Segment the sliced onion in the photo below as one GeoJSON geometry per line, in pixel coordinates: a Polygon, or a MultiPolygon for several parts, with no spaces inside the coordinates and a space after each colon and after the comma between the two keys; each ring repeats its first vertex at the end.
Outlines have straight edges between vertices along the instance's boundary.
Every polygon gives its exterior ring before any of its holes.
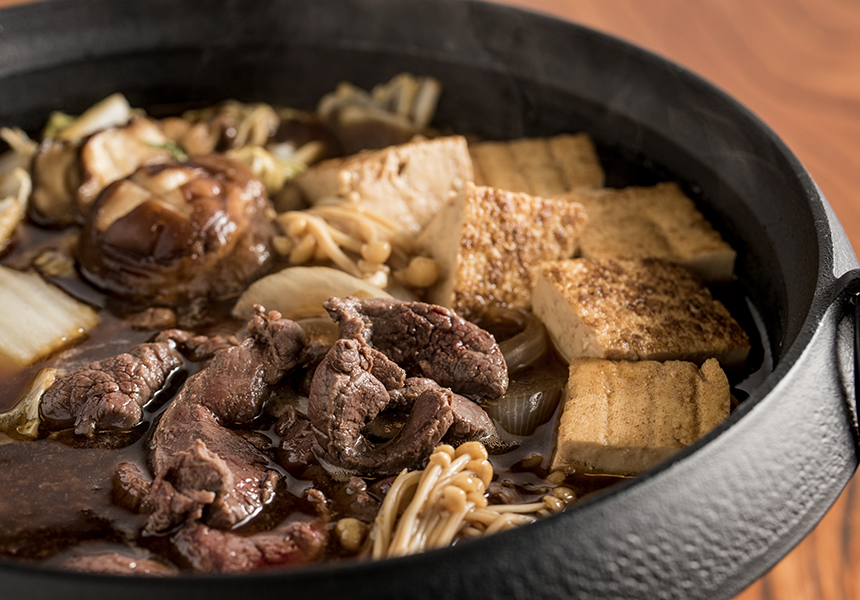
{"type": "Polygon", "coordinates": [[[514,373],[520,369],[536,364],[546,353],[548,346],[546,329],[540,320],[531,313],[526,311],[497,306],[493,306],[487,310],[483,317],[476,323],[504,340],[498,343],[505,360],[509,373],[514,373]],[[499,331],[508,332],[513,330],[518,332],[505,339],[505,333],[499,335],[499,331]]]}
{"type": "Polygon", "coordinates": [[[262,278],[251,285],[238,299],[232,313],[235,318],[248,319],[254,315],[254,305],[259,304],[270,310],[278,310],[285,317],[296,320],[301,318],[326,315],[322,305],[327,299],[334,296],[339,297],[353,296],[365,298],[375,297],[392,298],[389,294],[380,288],[339,270],[327,267],[291,267],[262,278]]]}
{"type": "Polygon", "coordinates": [[[36,439],[40,422],[40,405],[42,396],[53,384],[59,372],[56,368],[45,368],[38,372],[27,394],[10,410],[0,414],[0,432],[31,439],[36,439]]]}
{"type": "Polygon", "coordinates": [[[511,379],[507,393],[499,399],[481,405],[491,417],[504,431],[514,435],[523,436],[531,435],[537,427],[547,422],[554,413],[567,380],[567,370],[557,366],[549,366],[528,370],[511,379]]]}
{"type": "Polygon", "coordinates": [[[323,467],[333,480],[342,483],[346,483],[354,476],[360,476],[359,472],[341,467],[333,464],[320,457],[316,452],[314,454],[319,464],[323,467]]]}
{"type": "Polygon", "coordinates": [[[338,325],[328,317],[315,317],[297,320],[297,323],[302,329],[307,339],[317,340],[321,343],[326,343],[330,346],[334,345],[338,338],[338,325]]]}

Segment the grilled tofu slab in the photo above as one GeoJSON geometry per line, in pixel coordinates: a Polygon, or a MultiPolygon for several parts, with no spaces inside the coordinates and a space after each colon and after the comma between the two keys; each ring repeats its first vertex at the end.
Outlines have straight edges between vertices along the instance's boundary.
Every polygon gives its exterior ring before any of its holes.
{"type": "Polygon", "coordinates": [[[439,262],[441,279],[429,291],[429,302],[451,308],[468,319],[491,304],[526,309],[531,308],[531,290],[541,263],[570,257],[576,252],[580,231],[585,221],[585,214],[579,204],[532,196],[469,183],[454,201],[444,206],[418,239],[418,248],[439,262]]]}
{"type": "Polygon", "coordinates": [[[573,192],[563,197],[585,206],[589,219],[581,238],[581,255],[588,258],[611,259],[659,258],[685,266],[708,282],[728,282],[733,276],[736,253],[699,211],[692,200],[674,183],[662,183],[655,186],[573,192]]]}
{"type": "Polygon", "coordinates": [[[691,362],[619,361],[591,358],[578,358],[571,362],[567,392],[560,419],[551,469],[573,472],[633,475],[651,467],[692,443],[715,427],[729,415],[731,396],[727,377],[715,359],[708,359],[700,368],[691,362]]]}
{"type": "Polygon", "coordinates": [[[603,260],[581,258],[544,263],[538,271],[533,292],[533,311],[543,322],[556,347],[567,360],[582,356],[622,360],[687,360],[700,364],[710,357],[717,358],[724,368],[742,366],[750,350],[749,338],[722,303],[714,299],[700,278],[683,267],[657,259],[627,260],[603,260]]]}
{"type": "Polygon", "coordinates": [[[592,140],[587,133],[561,135],[545,138],[527,138],[509,141],[491,141],[471,143],[469,147],[474,169],[476,185],[489,186],[544,197],[552,197],[576,189],[601,188],[604,184],[605,176],[592,140]]]}
{"type": "Polygon", "coordinates": [[[465,139],[461,136],[450,136],[412,142],[379,150],[363,151],[351,156],[323,161],[295,179],[295,183],[311,205],[334,197],[359,202],[366,208],[400,225],[406,233],[417,234],[452,196],[461,191],[467,182],[473,179],[472,164],[465,139]]]}

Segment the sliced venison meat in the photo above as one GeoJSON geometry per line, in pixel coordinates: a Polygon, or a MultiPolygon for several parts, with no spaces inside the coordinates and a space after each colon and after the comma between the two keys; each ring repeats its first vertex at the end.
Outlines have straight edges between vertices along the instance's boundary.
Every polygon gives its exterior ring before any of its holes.
{"type": "Polygon", "coordinates": [[[316,460],[313,453],[315,436],[310,421],[306,418],[300,416],[292,406],[287,406],[274,428],[276,434],[282,436],[276,454],[276,461],[289,473],[298,477],[316,460]]]}
{"type": "Polygon", "coordinates": [[[42,416],[47,426],[53,429],[63,429],[74,426],[76,434],[91,437],[96,431],[107,430],[121,431],[131,429],[141,421],[143,408],[164,385],[169,375],[183,364],[181,355],[167,343],[146,343],[134,347],[129,352],[95,362],[62,376],[44,394],[41,405],[42,416]]]}
{"type": "Polygon", "coordinates": [[[319,457],[337,467],[361,474],[391,474],[416,464],[428,456],[446,433],[454,419],[451,407],[453,393],[447,388],[426,389],[414,400],[412,409],[403,427],[394,438],[384,443],[373,444],[361,433],[365,426],[391,403],[390,391],[403,387],[405,375],[401,369],[384,355],[360,339],[339,339],[317,368],[311,386],[308,408],[308,413],[316,439],[316,451],[319,457]]]}
{"type": "Polygon", "coordinates": [[[68,558],[57,565],[61,568],[86,573],[95,573],[117,575],[156,576],[175,575],[178,569],[151,558],[143,558],[117,552],[106,552],[95,554],[80,555],[68,558]]]}
{"type": "Polygon", "coordinates": [[[173,547],[179,558],[195,571],[209,573],[242,573],[269,567],[279,567],[310,562],[322,554],[328,541],[328,536],[317,523],[296,522],[265,532],[247,536],[217,530],[196,522],[187,524],[175,534],[171,540],[173,547]]]}
{"type": "Polygon", "coordinates": [[[133,512],[139,512],[142,503],[150,493],[152,482],[137,464],[127,462],[123,462],[118,465],[112,477],[112,492],[111,497],[114,504],[121,506],[133,512]]]}
{"type": "Polygon", "coordinates": [[[269,469],[267,457],[241,435],[220,425],[215,415],[203,405],[183,403],[156,434],[157,452],[153,452],[150,458],[157,454],[153,468],[157,475],[143,504],[149,513],[146,530],[150,532],[164,532],[188,520],[204,519],[213,527],[228,528],[255,514],[271,499],[278,480],[277,472],[269,469]]]}
{"type": "MultiPolygon", "coordinates": [[[[452,393],[452,399],[453,422],[446,435],[446,440],[457,441],[464,441],[484,438],[495,432],[492,421],[485,411],[479,406],[465,397],[452,393]]],[[[427,378],[412,377],[406,379],[404,387],[390,392],[393,404],[410,407],[420,395],[426,391],[442,388],[434,381],[427,378]]]]}
{"type": "Polygon", "coordinates": [[[247,328],[248,336],[240,345],[227,347],[217,351],[205,368],[190,378],[163,415],[152,436],[148,461],[155,476],[150,493],[143,504],[151,512],[145,529],[150,532],[165,531],[187,520],[202,519],[214,527],[229,528],[255,514],[270,499],[279,475],[268,467],[268,457],[246,437],[228,427],[249,425],[259,413],[273,385],[303,360],[303,336],[301,327],[274,311],[267,314],[259,305],[247,328]]]}
{"type": "Polygon", "coordinates": [[[409,375],[429,378],[459,394],[494,399],[504,394],[508,385],[507,368],[502,354],[492,335],[443,307],[417,302],[401,302],[396,300],[377,298],[360,299],[350,298],[330,298],[324,305],[333,320],[337,321],[341,338],[360,339],[378,350],[406,370],[409,375]]]}
{"type": "Polygon", "coordinates": [[[337,518],[350,517],[357,518],[369,523],[375,519],[381,502],[368,493],[365,481],[359,477],[351,476],[346,482],[336,481],[321,467],[317,464],[313,452],[315,441],[314,430],[309,420],[301,416],[291,407],[287,407],[275,426],[275,433],[282,436],[276,455],[276,460],[286,471],[299,478],[313,481],[315,493],[322,495],[322,501],[328,509],[333,510],[337,518]]]}
{"type": "Polygon", "coordinates": [[[218,350],[239,345],[239,341],[232,335],[228,336],[218,335],[213,336],[199,335],[189,331],[178,329],[165,329],[156,336],[155,341],[160,342],[174,342],[177,348],[185,357],[194,362],[200,362],[211,359],[218,350]]]}
{"type": "Polygon", "coordinates": [[[126,321],[132,328],[140,330],[163,330],[176,327],[177,321],[177,315],[174,310],[166,307],[150,307],[138,313],[130,316],[126,321]]]}

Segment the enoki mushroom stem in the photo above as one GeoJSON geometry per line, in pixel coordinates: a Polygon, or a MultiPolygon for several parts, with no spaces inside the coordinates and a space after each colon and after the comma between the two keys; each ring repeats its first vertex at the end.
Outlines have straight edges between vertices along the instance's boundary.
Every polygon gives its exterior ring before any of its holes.
{"type": "Polygon", "coordinates": [[[565,487],[560,493],[550,493],[539,501],[530,503],[489,505],[485,493],[494,473],[485,448],[480,442],[468,442],[455,449],[449,445],[439,445],[430,457],[428,465],[424,470],[409,472],[405,470],[395,479],[376,518],[371,535],[373,540],[372,557],[377,558],[400,556],[449,545],[459,537],[477,537],[534,521],[537,515],[560,511],[565,505],[563,498],[572,500],[575,496],[565,487]]]}
{"type": "MultiPolygon", "coordinates": [[[[391,259],[406,264],[413,250],[411,241],[402,234],[397,224],[383,216],[366,209],[358,203],[340,199],[331,199],[306,210],[284,212],[277,217],[277,221],[288,240],[284,245],[283,252],[293,264],[300,265],[314,259],[328,260],[351,275],[362,278],[372,278],[382,272],[387,275],[389,268],[384,264],[391,259]]],[[[421,287],[431,285],[439,276],[438,265],[431,259],[420,257],[421,261],[409,265],[411,277],[407,277],[407,283],[421,287]]]]}

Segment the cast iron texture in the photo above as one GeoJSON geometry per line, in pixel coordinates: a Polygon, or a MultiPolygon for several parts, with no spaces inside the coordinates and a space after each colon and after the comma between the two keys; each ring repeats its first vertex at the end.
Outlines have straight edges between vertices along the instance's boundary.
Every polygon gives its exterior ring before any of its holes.
{"type": "Polygon", "coordinates": [[[501,138],[586,130],[614,154],[647,159],[699,190],[703,208],[740,252],[737,269],[742,287],[761,313],[776,366],[728,421],[678,457],[637,479],[529,527],[423,555],[373,563],[351,563],[240,577],[188,577],[143,580],[64,573],[6,563],[0,564],[3,598],[230,598],[277,594],[298,598],[478,598],[729,599],[783,556],[822,516],[851,476],[858,462],[853,401],[853,311],[847,310],[857,287],[856,258],[825,200],[800,163],[771,131],[740,105],[684,69],[622,42],[568,23],[495,5],[457,0],[218,0],[177,2],[173,0],[91,1],[32,4],[0,11],[0,124],[17,124],[36,131],[51,109],[79,110],[114,91],[123,91],[134,105],[236,99],[309,106],[342,79],[368,87],[404,70],[440,77],[446,88],[437,120],[456,129],[501,138]]]}

